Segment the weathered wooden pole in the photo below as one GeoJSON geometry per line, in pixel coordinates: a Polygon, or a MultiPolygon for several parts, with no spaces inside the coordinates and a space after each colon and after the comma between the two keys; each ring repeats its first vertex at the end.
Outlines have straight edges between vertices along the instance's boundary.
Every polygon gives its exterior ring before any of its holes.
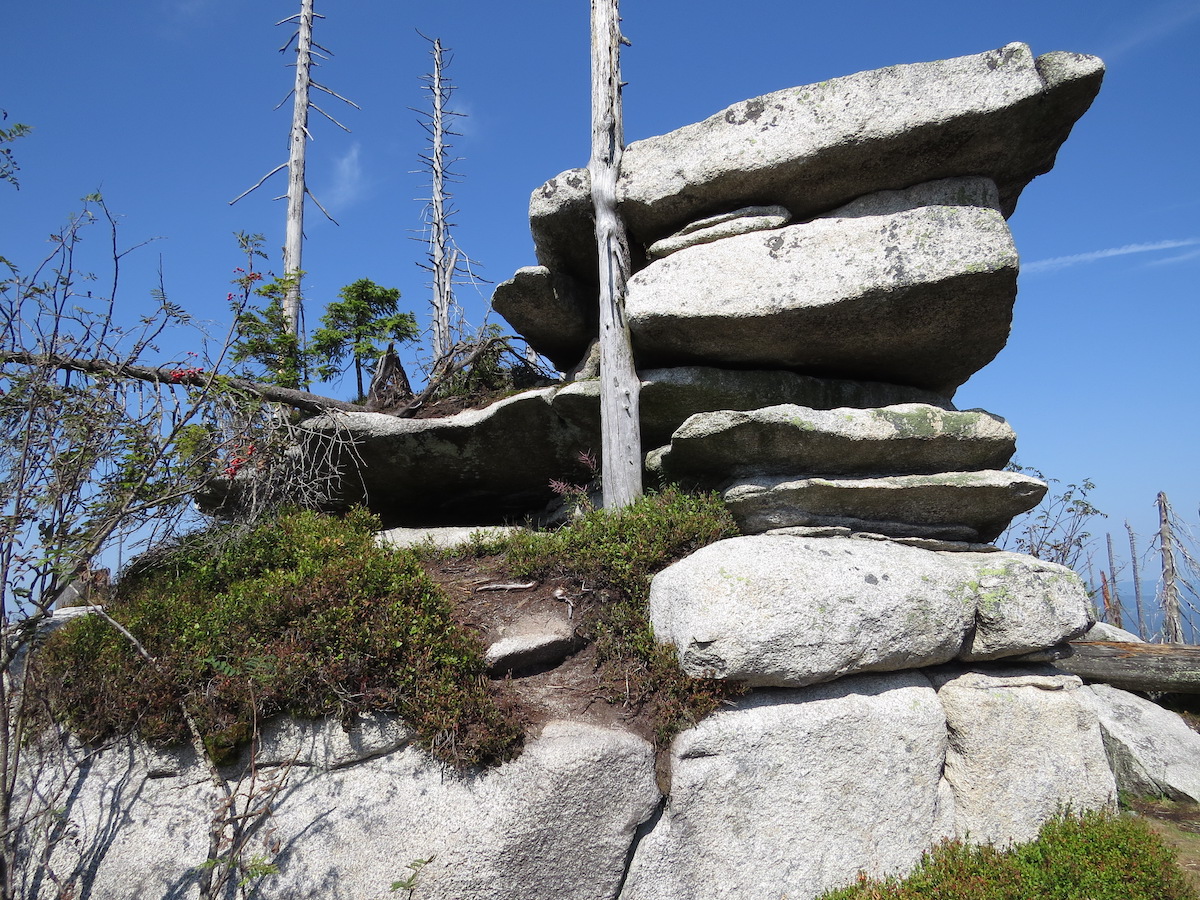
{"type": "Polygon", "coordinates": [[[314,15],[314,0],[302,0],[297,39],[297,56],[294,93],[293,117],[289,141],[287,215],[283,262],[284,277],[287,281],[287,289],[283,302],[283,315],[289,332],[299,338],[300,334],[300,318],[303,229],[306,188],[305,172],[306,148],[309,135],[308,129],[309,93],[311,82],[312,48],[312,34],[314,15]]]}
{"type": "Polygon", "coordinates": [[[589,165],[599,263],[600,298],[599,303],[603,506],[611,510],[629,505],[642,495],[642,462],[639,414],[639,382],[634,363],[629,328],[624,309],[625,292],[630,270],[628,241],[624,224],[617,211],[616,187],[623,151],[623,134],[619,50],[621,43],[628,43],[621,34],[617,0],[591,0],[591,60],[592,152],[589,165]]]}

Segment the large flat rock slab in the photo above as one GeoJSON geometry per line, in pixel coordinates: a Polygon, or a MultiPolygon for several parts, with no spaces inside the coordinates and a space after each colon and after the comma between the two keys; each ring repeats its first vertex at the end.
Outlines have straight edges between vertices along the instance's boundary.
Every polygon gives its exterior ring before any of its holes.
{"type": "Polygon", "coordinates": [[[925,849],[945,835],[945,792],[938,789],[946,745],[945,719],[928,679],[916,673],[852,678],[808,690],[759,692],[703,721],[677,738],[671,749],[671,797],[660,819],[637,846],[620,900],[777,900],[781,897],[806,898],[851,882],[859,869],[874,875],[894,874],[911,869],[925,849]]]}
{"type": "MultiPolygon", "coordinates": [[[[1095,57],[1057,51],[1035,58],[1027,45],[1015,43],[988,52],[946,60],[895,66],[783,90],[735,104],[703,121],[627,146],[617,187],[620,210],[635,245],[647,246],[704,217],[754,204],[779,204],[798,220],[822,213],[870,192],[904,188],[924,181],[964,175],[985,175],[997,183],[1004,214],[1011,214],[1026,183],[1052,168],[1057,151],[1099,90],[1104,64],[1095,57]]],[[[585,168],[562,173],[533,192],[529,212],[539,262],[594,285],[597,273],[589,179],[585,168]]]]}
{"type": "Polygon", "coordinates": [[[896,671],[940,664],[955,659],[990,659],[1019,655],[1058,644],[1083,632],[1091,623],[1087,593],[1078,577],[1063,567],[1014,553],[938,552],[894,543],[835,537],[806,538],[783,535],[764,535],[720,540],[657,574],[650,590],[650,614],[657,639],[674,645],[688,674],[733,680],[756,686],[803,686],[866,671],[896,671]]]}
{"type": "Polygon", "coordinates": [[[904,404],[872,409],[839,408],[819,410],[791,403],[746,411],[724,410],[693,415],[672,435],[670,446],[660,457],[660,465],[667,476],[713,486],[746,474],[925,474],[1003,468],[1015,453],[1016,435],[1004,420],[981,410],[953,411],[925,404],[904,404]]]}
{"type": "Polygon", "coordinates": [[[1013,669],[931,672],[950,732],[944,775],[954,794],[954,827],[956,837],[976,843],[993,843],[999,846],[1034,840],[1042,823],[1066,807],[1074,812],[1115,806],[1116,784],[1107,762],[1098,719],[1078,677],[1057,673],[1052,669],[1013,669]]]}
{"type": "MultiPolygon", "coordinates": [[[[782,404],[795,404],[822,410],[841,407],[870,408],[907,403],[919,403],[942,408],[954,408],[948,399],[931,391],[874,381],[812,377],[784,370],[747,370],[700,366],[640,370],[640,405],[642,446],[647,449],[666,444],[676,430],[693,414],[718,410],[750,410],[782,404]]],[[[553,410],[586,434],[599,436],[599,380],[587,380],[569,383],[554,394],[550,401],[553,410]]]]}
{"type": "Polygon", "coordinates": [[[841,526],[898,537],[926,537],[973,542],[990,542],[1001,534],[1014,517],[1037,506],[1047,490],[1045,483],[1019,473],[987,470],[938,474],[867,477],[801,477],[766,475],[741,478],[723,491],[723,498],[744,534],[757,534],[777,528],[799,526],[841,526]]]}
{"type": "Polygon", "coordinates": [[[996,356],[1008,339],[1019,258],[1001,213],[987,207],[928,205],[880,215],[830,217],[765,232],[737,236],[683,250],[647,266],[630,279],[625,301],[636,357],[641,365],[717,364],[735,367],[780,368],[824,376],[870,379],[914,386],[948,395],[996,356]]]}

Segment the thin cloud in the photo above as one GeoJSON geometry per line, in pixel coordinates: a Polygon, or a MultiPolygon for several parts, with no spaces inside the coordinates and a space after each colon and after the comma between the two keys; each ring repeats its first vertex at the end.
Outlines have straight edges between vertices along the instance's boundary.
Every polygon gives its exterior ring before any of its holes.
{"type": "Polygon", "coordinates": [[[1174,34],[1192,20],[1200,16],[1200,5],[1193,3],[1175,3],[1164,6],[1138,21],[1131,24],[1122,40],[1102,50],[1100,54],[1106,61],[1111,61],[1174,34]]]}
{"type": "Polygon", "coordinates": [[[1200,249],[1196,249],[1189,252],[1154,261],[1148,262],[1147,265],[1156,266],[1168,265],[1188,261],[1195,259],[1200,258],[1200,249]]]}
{"type": "MultiPolygon", "coordinates": [[[[1200,245],[1200,237],[1180,240],[1170,240],[1151,243],[1132,244],[1084,253],[1035,261],[1021,266],[1022,273],[1031,274],[1049,272],[1113,257],[1166,250],[1200,245]]],[[[1197,254],[1185,254],[1175,259],[1189,258],[1197,254]]]]}
{"type": "Polygon", "coordinates": [[[366,183],[361,158],[361,143],[356,141],[345,154],[335,161],[332,185],[327,189],[325,197],[320,198],[329,209],[343,210],[353,205],[361,199],[365,192],[366,183]]]}

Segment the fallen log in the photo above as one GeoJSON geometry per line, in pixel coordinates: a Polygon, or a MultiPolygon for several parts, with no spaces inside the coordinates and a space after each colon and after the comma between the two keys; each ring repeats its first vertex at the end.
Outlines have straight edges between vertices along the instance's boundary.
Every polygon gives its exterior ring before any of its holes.
{"type": "Polygon", "coordinates": [[[1054,662],[1056,667],[1090,681],[1099,681],[1125,690],[1184,693],[1200,693],[1200,645],[1080,641],[1070,643],[1071,654],[1054,662]]]}

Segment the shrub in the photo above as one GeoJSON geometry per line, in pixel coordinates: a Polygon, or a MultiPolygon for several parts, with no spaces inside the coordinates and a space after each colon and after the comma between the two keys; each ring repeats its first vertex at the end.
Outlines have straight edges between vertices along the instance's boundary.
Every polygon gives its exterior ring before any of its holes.
{"type": "Polygon", "coordinates": [[[305,717],[337,715],[347,722],[362,711],[395,710],[419,733],[421,743],[441,759],[459,764],[484,764],[512,757],[520,746],[521,724],[487,685],[479,640],[453,620],[449,603],[413,555],[379,549],[372,538],[380,523],[362,511],[340,519],[299,511],[248,531],[199,534],[134,569],[123,581],[110,611],[160,663],[161,677],[106,622],[92,616],[55,635],[45,646],[39,671],[54,712],[86,740],[96,741],[115,733],[132,733],[157,744],[185,739],[181,702],[192,712],[211,751],[222,761],[250,736],[255,722],[280,712],[305,717]]]}
{"type": "Polygon", "coordinates": [[[1174,853],[1142,820],[1129,816],[1100,811],[1074,815],[1062,812],[1044,825],[1036,841],[1004,850],[948,840],[929,851],[909,877],[874,880],[861,876],[855,885],[824,893],[819,900],[1196,900],[1197,894],[1175,863],[1174,853]]]}

